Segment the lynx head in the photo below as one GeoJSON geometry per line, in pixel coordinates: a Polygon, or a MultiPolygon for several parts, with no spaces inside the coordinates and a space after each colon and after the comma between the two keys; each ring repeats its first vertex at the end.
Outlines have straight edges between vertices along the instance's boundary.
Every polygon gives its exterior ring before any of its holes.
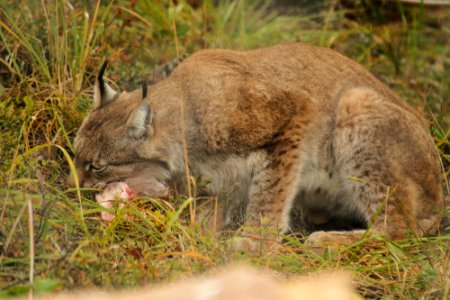
{"type": "MultiPolygon", "coordinates": [[[[157,151],[151,151],[155,146],[151,144],[155,134],[154,114],[147,98],[147,82],[142,83],[142,88],[131,92],[118,93],[103,81],[103,76],[107,65],[107,61],[102,66],[96,81],[94,95],[94,107],[81,126],[74,141],[75,155],[74,161],[80,186],[102,188],[108,183],[116,181],[126,181],[134,190],[145,192],[146,179],[166,181],[169,175],[168,165],[157,151]]],[[[68,180],[68,185],[75,186],[73,173],[68,180]]]]}

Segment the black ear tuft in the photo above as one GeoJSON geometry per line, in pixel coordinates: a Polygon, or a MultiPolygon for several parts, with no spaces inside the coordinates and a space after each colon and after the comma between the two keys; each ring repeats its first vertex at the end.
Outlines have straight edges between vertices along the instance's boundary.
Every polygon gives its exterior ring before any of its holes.
{"type": "Polygon", "coordinates": [[[117,92],[113,89],[106,83],[105,82],[103,77],[109,62],[110,61],[106,60],[105,61],[101,67],[95,83],[94,98],[94,108],[97,108],[102,107],[115,99],[115,95],[117,95],[117,92]]]}
{"type": "Polygon", "coordinates": [[[146,79],[143,79],[142,84],[142,99],[145,99],[147,97],[148,83],[146,79]]]}
{"type": "Polygon", "coordinates": [[[109,61],[107,58],[102,65],[98,75],[97,77],[98,81],[98,84],[100,92],[100,96],[102,99],[105,95],[105,90],[106,92],[105,85],[103,78],[104,74],[109,63],[109,61]]]}

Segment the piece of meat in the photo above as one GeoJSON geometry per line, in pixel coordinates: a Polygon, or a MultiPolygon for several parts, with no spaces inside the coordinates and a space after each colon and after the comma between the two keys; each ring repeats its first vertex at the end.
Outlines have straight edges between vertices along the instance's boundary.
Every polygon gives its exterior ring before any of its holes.
{"type": "MultiPolygon", "coordinates": [[[[101,193],[97,193],[95,196],[97,203],[106,208],[113,208],[113,202],[120,199],[124,200],[119,204],[119,208],[123,208],[125,202],[129,201],[138,195],[129,187],[127,183],[123,182],[114,182],[107,185],[107,186],[101,193]]],[[[107,221],[111,221],[115,218],[114,214],[106,211],[101,211],[101,219],[107,221]]]]}
{"type": "MultiPolygon", "coordinates": [[[[115,182],[109,183],[101,193],[97,193],[95,196],[96,201],[103,207],[112,209],[114,201],[120,200],[119,209],[124,207],[125,203],[140,195],[157,198],[161,197],[165,197],[169,195],[169,190],[167,186],[156,179],[152,178],[134,178],[128,179],[124,182],[115,182]]],[[[112,221],[115,217],[115,215],[106,211],[101,211],[101,219],[105,221],[112,221]]],[[[132,219],[130,215],[125,215],[126,218],[132,219]]]]}

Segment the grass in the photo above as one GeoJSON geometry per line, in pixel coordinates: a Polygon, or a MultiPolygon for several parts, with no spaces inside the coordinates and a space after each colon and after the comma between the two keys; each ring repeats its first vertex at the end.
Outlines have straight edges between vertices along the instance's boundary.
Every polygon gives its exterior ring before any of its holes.
{"type": "Polygon", "coordinates": [[[87,0],[76,6],[61,0],[48,3],[28,0],[18,6],[15,1],[5,1],[0,10],[0,215],[0,296],[24,294],[31,288],[36,293],[97,286],[108,288],[132,287],[150,283],[165,282],[205,272],[237,260],[279,271],[289,277],[332,269],[345,269],[354,275],[360,293],[368,298],[450,299],[449,233],[434,237],[393,242],[382,238],[368,238],[353,246],[340,249],[335,254],[317,255],[296,239],[275,253],[264,255],[242,255],[229,250],[228,241],[216,236],[199,223],[189,221],[190,198],[179,196],[165,201],[143,198],[127,207],[126,213],[134,218],[126,219],[124,210],[119,211],[114,222],[106,224],[99,220],[100,207],[93,201],[90,191],[67,189],[64,180],[70,169],[71,141],[83,117],[89,110],[95,73],[105,57],[111,58],[110,79],[123,89],[136,88],[143,74],[181,54],[188,54],[205,47],[248,49],[285,41],[302,41],[334,48],[360,62],[425,115],[431,126],[431,132],[444,163],[448,177],[450,170],[450,11],[443,8],[431,13],[441,16],[428,16],[428,9],[397,4],[390,8],[372,7],[362,0],[344,8],[333,1],[320,6],[315,1],[306,1],[293,12],[278,13],[269,0],[257,6],[255,1],[220,1],[216,7],[209,1],[195,8],[184,1],[143,1],[119,0],[106,5],[87,0]],[[387,10],[395,16],[384,22],[387,10]]]}

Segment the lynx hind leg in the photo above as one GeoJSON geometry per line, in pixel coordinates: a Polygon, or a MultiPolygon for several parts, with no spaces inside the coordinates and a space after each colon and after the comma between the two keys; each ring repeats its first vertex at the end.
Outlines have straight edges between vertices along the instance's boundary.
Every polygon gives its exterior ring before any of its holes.
{"type": "MultiPolygon", "coordinates": [[[[344,187],[352,198],[349,198],[372,226],[373,231],[393,239],[403,239],[410,233],[416,236],[423,236],[439,223],[439,216],[435,210],[443,207],[443,196],[440,186],[441,178],[438,158],[431,139],[417,117],[405,109],[385,100],[377,93],[371,90],[359,88],[347,92],[342,98],[337,110],[336,126],[333,144],[336,158],[336,167],[340,170],[344,187]]],[[[342,244],[342,241],[354,241],[363,234],[360,230],[346,233],[334,234],[337,244],[342,244]]],[[[330,241],[333,233],[321,234],[317,233],[311,238],[317,241],[324,240],[330,241]]]]}

